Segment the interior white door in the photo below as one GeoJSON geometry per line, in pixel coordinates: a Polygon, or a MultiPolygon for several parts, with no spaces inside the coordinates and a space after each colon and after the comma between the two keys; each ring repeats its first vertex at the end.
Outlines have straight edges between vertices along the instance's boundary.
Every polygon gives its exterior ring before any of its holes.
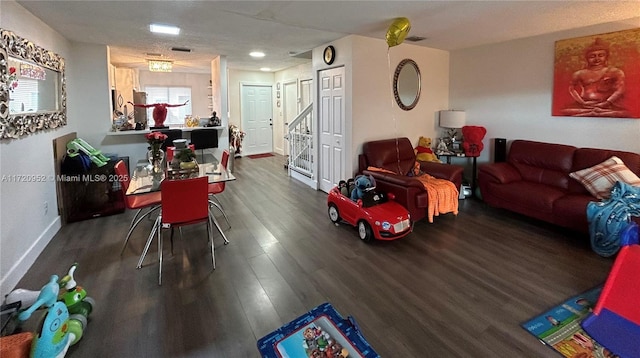
{"type": "Polygon", "coordinates": [[[318,169],[319,189],[325,192],[329,192],[341,180],[346,179],[345,166],[345,131],[344,75],[344,66],[332,69],[324,70],[319,72],[319,121],[319,165],[318,169]]]}
{"type": "Polygon", "coordinates": [[[242,148],[241,155],[247,155],[269,153],[273,152],[272,107],[272,87],[269,85],[257,85],[241,84],[241,117],[242,129],[246,134],[242,144],[242,148]]]}

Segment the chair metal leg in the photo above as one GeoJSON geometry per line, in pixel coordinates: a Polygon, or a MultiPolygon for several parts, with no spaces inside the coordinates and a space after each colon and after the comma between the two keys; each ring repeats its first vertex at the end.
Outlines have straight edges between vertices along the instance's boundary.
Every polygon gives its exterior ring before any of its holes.
{"type": "Polygon", "coordinates": [[[158,250],[159,270],[159,277],[158,275],[159,282],[158,280],[160,286],[162,283],[162,274],[163,254],[163,246],[162,231],[162,227],[160,226],[158,230],[158,250]]]}
{"type": "Polygon", "coordinates": [[[221,228],[217,220],[210,210],[209,211],[209,216],[215,226],[223,238],[224,239],[224,243],[226,246],[229,242],[229,241],[221,228]]]}
{"type": "Polygon", "coordinates": [[[121,250],[120,256],[121,254],[121,257],[127,245],[131,235],[134,230],[141,221],[150,214],[161,206],[158,205],[151,208],[146,212],[142,215],[138,217],[138,216],[143,209],[139,209],[134,217],[135,223],[133,220],[128,232],[121,250]]]}
{"type": "Polygon", "coordinates": [[[230,229],[231,227],[231,226],[227,216],[225,212],[221,206],[212,200],[209,200],[210,206],[215,206],[223,215],[229,227],[230,229]]]}
{"type": "Polygon", "coordinates": [[[159,214],[155,221],[150,234],[146,243],[142,254],[141,255],[137,265],[136,268],[140,269],[142,266],[142,264],[147,253],[154,236],[156,233],[156,231],[161,229],[160,225],[161,221],[161,217],[159,214]]]}
{"type": "Polygon", "coordinates": [[[211,194],[210,192],[209,196],[211,199],[212,200],[213,200],[218,203],[219,206],[222,210],[223,208],[222,204],[215,194],[211,194]]]}
{"type": "Polygon", "coordinates": [[[209,241],[210,241],[211,249],[212,260],[213,270],[215,270],[215,251],[213,239],[213,235],[212,224],[213,222],[211,218],[212,215],[209,215],[209,219],[207,223],[207,230],[209,241]]]}

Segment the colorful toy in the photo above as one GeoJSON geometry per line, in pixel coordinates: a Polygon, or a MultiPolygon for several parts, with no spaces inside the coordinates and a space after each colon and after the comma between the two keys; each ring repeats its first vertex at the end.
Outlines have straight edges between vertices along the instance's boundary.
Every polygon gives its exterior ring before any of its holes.
{"type": "Polygon", "coordinates": [[[101,151],[96,149],[80,138],[75,138],[77,139],[72,140],[67,143],[67,155],[72,158],[78,155],[80,151],[88,155],[93,162],[99,167],[105,166],[110,159],[102,154],[101,151]]]}
{"type": "Polygon", "coordinates": [[[87,293],[85,289],[77,284],[73,276],[78,264],[74,263],[70,268],[67,275],[60,280],[60,288],[67,289],[60,295],[59,300],[64,302],[67,307],[70,314],[79,314],[85,317],[89,316],[96,304],[95,300],[87,295],[87,293]]]}
{"type": "Polygon", "coordinates": [[[49,282],[42,287],[35,303],[25,310],[18,314],[18,320],[23,322],[29,319],[36,310],[42,307],[48,308],[42,322],[39,326],[39,330],[34,333],[31,349],[30,357],[64,357],[70,345],[77,343],[82,337],[84,327],[86,326],[86,319],[83,320],[76,317],[71,317],[64,303],[56,300],[59,292],[58,275],[52,275],[49,282]]]}
{"type": "Polygon", "coordinates": [[[394,198],[393,194],[389,194],[386,201],[381,199],[386,196],[372,192],[368,193],[373,195],[370,205],[365,205],[367,200],[359,199],[355,201],[340,193],[340,189],[337,185],[329,193],[327,199],[329,219],[336,225],[343,221],[353,226],[357,226],[360,239],[366,242],[371,242],[374,238],[380,240],[393,240],[401,238],[409,234],[412,230],[410,216],[407,210],[402,206],[393,200],[394,198]]]}
{"type": "Polygon", "coordinates": [[[366,191],[371,190],[375,188],[375,184],[373,184],[373,177],[368,177],[364,175],[358,175],[355,179],[354,183],[356,188],[351,192],[350,196],[353,201],[358,201],[356,200],[361,199],[366,191]]]}
{"type": "Polygon", "coordinates": [[[461,130],[463,135],[463,147],[465,152],[465,156],[470,157],[478,157],[483,149],[483,144],[482,140],[486,134],[486,128],[481,126],[463,126],[461,130]]]}
{"type": "Polygon", "coordinates": [[[415,149],[416,155],[416,160],[420,161],[424,161],[441,162],[435,154],[431,148],[432,143],[431,138],[420,136],[418,143],[418,145],[415,149]]]}
{"type": "MultiPolygon", "coordinates": [[[[97,303],[93,298],[88,297],[85,289],[77,284],[73,276],[78,264],[74,263],[70,268],[65,276],[59,281],[59,289],[65,289],[59,295],[58,300],[62,301],[67,307],[70,314],[79,314],[87,318],[97,303]]],[[[7,295],[5,299],[5,304],[10,304],[16,302],[21,302],[22,307],[32,306],[36,301],[41,291],[36,291],[19,288],[14,290],[7,295]]]]}
{"type": "Polygon", "coordinates": [[[601,345],[620,357],[640,357],[640,307],[637,301],[640,296],[640,286],[638,282],[638,274],[640,270],[640,259],[639,230],[637,225],[633,221],[625,228],[621,234],[622,247],[613,265],[609,276],[606,281],[594,310],[588,317],[581,322],[582,328],[601,345]]]}

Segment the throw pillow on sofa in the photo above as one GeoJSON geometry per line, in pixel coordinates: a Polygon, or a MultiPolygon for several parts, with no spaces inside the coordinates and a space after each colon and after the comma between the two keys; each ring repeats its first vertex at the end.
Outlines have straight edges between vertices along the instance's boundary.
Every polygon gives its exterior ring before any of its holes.
{"type": "Polygon", "coordinates": [[[620,158],[613,156],[605,161],[592,167],[570,173],[570,177],[576,179],[593,195],[600,200],[609,198],[611,189],[616,182],[619,181],[635,186],[640,186],[640,178],[629,169],[620,158]]]}

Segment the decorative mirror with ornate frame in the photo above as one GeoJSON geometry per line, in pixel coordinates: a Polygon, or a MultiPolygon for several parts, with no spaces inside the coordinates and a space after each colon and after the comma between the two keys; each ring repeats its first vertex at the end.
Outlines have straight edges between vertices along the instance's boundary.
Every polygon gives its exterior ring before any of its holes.
{"type": "Polygon", "coordinates": [[[8,30],[0,29],[0,139],[17,138],[39,131],[63,126],[67,124],[66,107],[65,65],[63,58],[52,52],[36,45],[8,30]]]}
{"type": "Polygon", "coordinates": [[[400,108],[407,111],[413,109],[416,105],[419,99],[421,90],[421,78],[419,69],[417,63],[410,59],[403,59],[398,65],[395,71],[393,81],[393,89],[395,100],[400,108]]]}

